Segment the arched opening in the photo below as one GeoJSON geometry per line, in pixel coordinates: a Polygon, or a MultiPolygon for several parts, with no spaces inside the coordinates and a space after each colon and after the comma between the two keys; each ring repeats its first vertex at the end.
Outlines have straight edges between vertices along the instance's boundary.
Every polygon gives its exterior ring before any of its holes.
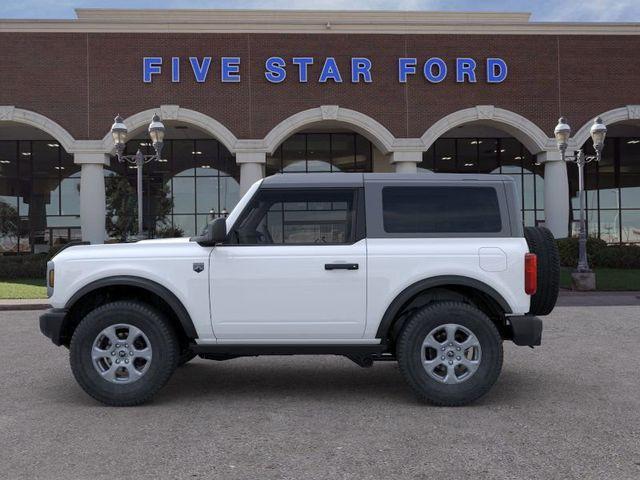
{"type": "MultiPolygon", "coordinates": [[[[239,170],[234,157],[223,143],[199,127],[181,121],[163,120],[166,128],[165,142],[162,154],[162,161],[153,161],[143,166],[143,205],[144,229],[152,237],[192,236],[201,231],[211,219],[231,211],[239,199],[239,170]]],[[[137,171],[135,165],[118,162],[117,157],[112,157],[110,169],[105,169],[107,213],[107,231],[110,238],[118,239],[135,233],[137,209],[135,198],[137,171]]],[[[147,134],[145,125],[130,132],[130,138],[125,149],[125,154],[135,154],[139,147],[144,154],[153,154],[153,148],[147,134]]]]}
{"type": "Polygon", "coordinates": [[[536,162],[536,157],[522,141],[516,138],[499,126],[480,121],[473,121],[452,128],[433,141],[428,151],[423,154],[423,160],[418,166],[419,170],[443,173],[479,173],[508,175],[515,179],[520,193],[523,223],[528,226],[534,226],[544,221],[544,167],[536,162]]]}
{"type": "Polygon", "coordinates": [[[0,122],[0,253],[39,253],[80,238],[80,166],[73,163],[73,156],[63,147],[72,140],[68,134],[59,140],[43,130],[21,122],[12,120],[0,122]]]}
{"type": "Polygon", "coordinates": [[[267,155],[265,170],[267,176],[279,173],[358,172],[391,171],[391,166],[387,167],[389,161],[370,140],[361,134],[341,126],[320,123],[306,128],[289,136],[279,145],[273,153],[267,155]]]}
{"type": "MultiPolygon", "coordinates": [[[[640,120],[631,119],[607,125],[608,130],[601,161],[589,163],[585,168],[586,214],[588,234],[610,243],[640,243],[640,120]]],[[[578,173],[575,165],[569,164],[568,169],[569,186],[571,205],[570,217],[573,235],[578,235],[579,221],[578,173]]],[[[593,154],[592,140],[588,139],[582,146],[587,155],[593,154]]]]}
{"type": "Polygon", "coordinates": [[[384,172],[393,171],[386,156],[392,149],[395,138],[385,127],[369,116],[353,110],[329,105],[302,111],[282,121],[271,130],[264,140],[267,150],[266,174],[296,172],[384,172]]]}

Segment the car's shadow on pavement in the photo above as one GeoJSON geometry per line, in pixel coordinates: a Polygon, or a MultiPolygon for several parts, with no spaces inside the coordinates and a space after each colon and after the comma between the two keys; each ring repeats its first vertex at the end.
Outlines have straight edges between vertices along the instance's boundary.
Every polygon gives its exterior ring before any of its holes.
{"type": "MultiPolygon", "coordinates": [[[[177,369],[169,383],[155,398],[154,403],[163,404],[189,399],[211,400],[222,397],[235,400],[259,399],[264,400],[329,400],[339,398],[343,401],[347,399],[356,402],[377,399],[382,402],[392,401],[397,404],[421,405],[405,382],[396,363],[379,363],[370,368],[361,368],[345,359],[345,364],[333,362],[328,365],[319,361],[317,365],[310,359],[301,364],[281,360],[273,362],[267,357],[260,359],[244,359],[241,364],[232,365],[233,360],[226,362],[195,362],[177,369]]],[[[521,402],[528,403],[545,396],[545,392],[531,383],[526,374],[515,371],[504,372],[490,392],[471,405],[517,405],[521,402]]]]}
{"type": "MultiPolygon", "coordinates": [[[[167,385],[156,394],[152,401],[153,405],[165,407],[198,401],[207,402],[278,402],[337,401],[351,403],[379,403],[392,402],[396,405],[417,406],[422,405],[405,382],[395,362],[378,362],[371,368],[361,368],[347,360],[323,360],[318,357],[297,357],[301,361],[279,358],[259,357],[221,362],[196,360],[177,369],[167,385]]],[[[522,372],[518,370],[504,370],[497,382],[485,396],[472,403],[469,407],[499,407],[507,405],[514,408],[542,400],[551,394],[539,386],[548,383],[538,379],[541,383],[531,381],[531,372],[522,372]]],[[[41,396],[55,402],[78,406],[94,406],[101,405],[83,393],[71,378],[74,388],[63,388],[43,389],[41,396]]]]}

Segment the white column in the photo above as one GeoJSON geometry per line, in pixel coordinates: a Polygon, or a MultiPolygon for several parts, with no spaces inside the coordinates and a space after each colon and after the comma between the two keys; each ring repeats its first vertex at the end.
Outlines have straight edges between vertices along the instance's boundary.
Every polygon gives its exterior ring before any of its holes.
{"type": "Polygon", "coordinates": [[[81,165],[80,197],[80,213],[82,237],[83,241],[88,241],[93,244],[104,243],[105,235],[106,200],[105,195],[105,187],[103,165],[109,165],[109,156],[102,153],[74,153],[74,163],[81,165]]]}
{"type": "Polygon", "coordinates": [[[556,238],[564,238],[568,236],[569,209],[569,189],[566,162],[562,161],[560,152],[550,151],[548,152],[542,152],[537,155],[537,161],[544,164],[544,192],[545,224],[551,231],[556,238]]]}
{"type": "Polygon", "coordinates": [[[422,151],[396,151],[391,153],[390,163],[395,166],[395,173],[400,173],[417,174],[417,166],[422,160],[422,151]]]}
{"type": "Polygon", "coordinates": [[[244,195],[253,184],[264,177],[264,171],[266,160],[266,152],[236,152],[236,161],[240,166],[240,196],[244,195]]]}

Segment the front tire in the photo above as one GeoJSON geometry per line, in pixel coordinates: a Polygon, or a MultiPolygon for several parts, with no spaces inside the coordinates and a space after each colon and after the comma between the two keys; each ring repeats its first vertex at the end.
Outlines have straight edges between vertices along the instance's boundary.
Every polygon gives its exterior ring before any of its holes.
{"type": "Polygon", "coordinates": [[[179,357],[179,345],[175,334],[166,318],[151,306],[135,301],[116,301],[99,307],[89,313],[80,323],[74,332],[70,346],[70,360],[72,371],[77,381],[86,393],[102,403],[113,406],[131,406],[143,403],[151,398],[169,379],[177,366],[179,357]]]}
{"type": "Polygon", "coordinates": [[[497,329],[491,320],[480,310],[468,304],[460,302],[440,302],[421,308],[407,321],[398,338],[396,348],[399,367],[408,384],[421,400],[439,406],[460,406],[472,402],[487,393],[496,381],[502,368],[503,356],[502,340],[497,329]]]}

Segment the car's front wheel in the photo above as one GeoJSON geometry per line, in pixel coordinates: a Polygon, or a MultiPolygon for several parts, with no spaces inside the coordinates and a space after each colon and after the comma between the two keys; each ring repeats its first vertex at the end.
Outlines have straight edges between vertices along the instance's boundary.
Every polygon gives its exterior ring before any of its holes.
{"type": "Polygon", "coordinates": [[[396,348],[400,369],[408,383],[420,399],[436,405],[449,406],[457,406],[469,403],[484,395],[496,381],[501,370],[503,358],[502,340],[497,329],[491,320],[480,310],[468,304],[460,302],[443,302],[426,306],[419,310],[407,321],[398,338],[396,348]]]}
{"type": "Polygon", "coordinates": [[[70,347],[70,362],[73,373],[80,386],[92,397],[103,403],[114,406],[130,406],[140,404],[148,400],[167,382],[177,366],[179,357],[179,346],[175,333],[165,317],[151,306],[136,301],[116,301],[99,307],[89,313],[80,323],[73,334],[70,347]]]}

